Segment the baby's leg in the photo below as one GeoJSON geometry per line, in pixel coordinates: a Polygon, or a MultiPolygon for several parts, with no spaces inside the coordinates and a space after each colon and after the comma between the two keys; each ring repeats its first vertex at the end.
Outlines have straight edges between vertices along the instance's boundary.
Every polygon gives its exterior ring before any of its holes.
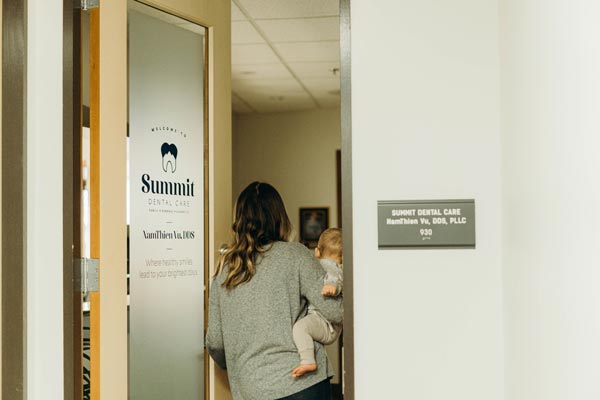
{"type": "Polygon", "coordinates": [[[314,313],[310,313],[305,317],[296,322],[293,328],[293,339],[299,352],[300,360],[300,366],[294,370],[293,376],[297,377],[302,375],[307,372],[316,370],[317,366],[314,354],[314,340],[321,342],[328,339],[330,336],[329,326],[323,319],[314,313]]]}

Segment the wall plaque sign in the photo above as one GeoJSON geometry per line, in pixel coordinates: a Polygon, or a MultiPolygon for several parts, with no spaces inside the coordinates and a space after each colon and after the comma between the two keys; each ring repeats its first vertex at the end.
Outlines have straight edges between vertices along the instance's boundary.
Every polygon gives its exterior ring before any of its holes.
{"type": "Polygon", "coordinates": [[[463,248],[474,248],[476,244],[475,227],[475,200],[419,200],[417,201],[378,201],[378,242],[379,248],[398,248],[435,247],[446,248],[450,247],[463,248]]]}

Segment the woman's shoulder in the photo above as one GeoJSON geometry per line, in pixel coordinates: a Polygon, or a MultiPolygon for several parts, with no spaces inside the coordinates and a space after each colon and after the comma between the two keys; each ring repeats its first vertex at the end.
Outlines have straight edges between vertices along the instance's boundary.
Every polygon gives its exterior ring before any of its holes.
{"type": "Polygon", "coordinates": [[[286,242],[280,241],[274,243],[272,249],[276,253],[282,253],[286,254],[295,255],[302,257],[310,256],[311,254],[307,247],[302,244],[298,242],[286,242]]]}
{"type": "Polygon", "coordinates": [[[314,255],[303,244],[296,242],[275,242],[267,255],[271,259],[291,265],[296,265],[303,264],[307,262],[313,262],[315,259],[314,255]]]}

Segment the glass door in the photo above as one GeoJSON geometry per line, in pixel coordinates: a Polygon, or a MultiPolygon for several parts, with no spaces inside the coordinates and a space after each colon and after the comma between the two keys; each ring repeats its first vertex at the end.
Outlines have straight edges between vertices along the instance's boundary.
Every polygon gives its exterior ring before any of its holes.
{"type": "Polygon", "coordinates": [[[206,123],[206,29],[200,25],[135,1],[128,1],[128,63],[129,109],[128,158],[129,306],[129,396],[131,400],[200,399],[205,397],[205,359],[204,348],[206,207],[205,201],[206,123]]]}

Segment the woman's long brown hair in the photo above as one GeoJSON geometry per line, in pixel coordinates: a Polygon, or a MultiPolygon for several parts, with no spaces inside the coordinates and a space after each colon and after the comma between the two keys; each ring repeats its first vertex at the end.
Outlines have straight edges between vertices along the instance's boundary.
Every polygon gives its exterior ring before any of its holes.
{"type": "Polygon", "coordinates": [[[222,286],[228,289],[232,289],[241,284],[250,281],[256,272],[256,265],[260,256],[267,251],[274,242],[290,240],[292,228],[281,197],[275,188],[267,183],[253,182],[242,191],[236,203],[234,221],[232,227],[232,241],[220,260],[216,275],[226,268],[227,275],[222,286]]]}

